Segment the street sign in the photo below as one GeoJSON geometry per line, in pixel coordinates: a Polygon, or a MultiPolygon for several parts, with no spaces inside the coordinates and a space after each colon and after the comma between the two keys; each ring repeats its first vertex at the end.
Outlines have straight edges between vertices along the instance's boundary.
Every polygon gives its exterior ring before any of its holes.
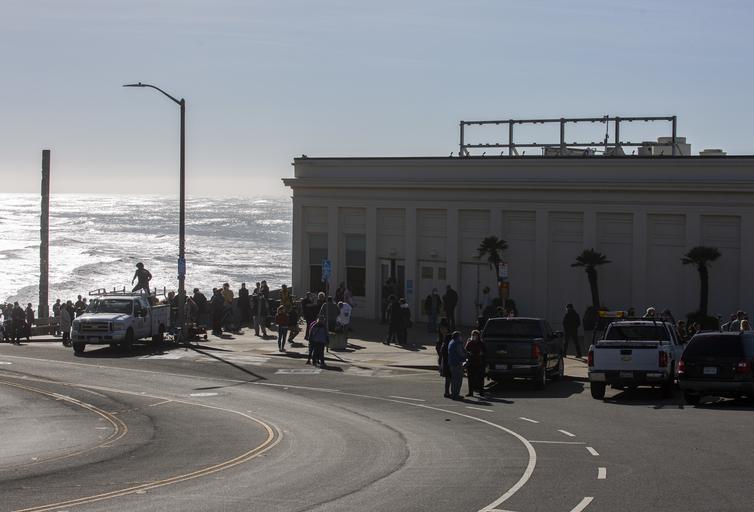
{"type": "Polygon", "coordinates": [[[322,281],[328,281],[332,274],[332,264],[331,260],[327,259],[326,259],[322,261],[322,281]]]}
{"type": "Polygon", "coordinates": [[[185,258],[179,258],[178,261],[178,278],[180,279],[185,278],[186,270],[186,262],[185,258]]]}
{"type": "Polygon", "coordinates": [[[499,270],[499,274],[501,279],[507,279],[509,275],[508,270],[508,264],[504,262],[500,264],[499,270]]]}

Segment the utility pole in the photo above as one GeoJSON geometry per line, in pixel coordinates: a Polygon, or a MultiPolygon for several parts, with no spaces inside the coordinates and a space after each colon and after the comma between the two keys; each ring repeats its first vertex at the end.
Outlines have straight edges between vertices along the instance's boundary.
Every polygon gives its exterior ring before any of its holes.
{"type": "Polygon", "coordinates": [[[46,149],[42,151],[42,171],[41,194],[41,207],[40,230],[41,241],[40,246],[40,266],[39,289],[39,303],[37,313],[37,318],[49,318],[49,298],[48,294],[49,282],[49,204],[50,182],[50,150],[46,149]]]}

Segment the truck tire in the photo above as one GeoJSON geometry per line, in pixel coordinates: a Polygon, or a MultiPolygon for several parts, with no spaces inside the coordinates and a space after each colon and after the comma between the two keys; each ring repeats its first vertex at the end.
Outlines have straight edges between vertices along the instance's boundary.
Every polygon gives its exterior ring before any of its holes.
{"type": "Polygon", "coordinates": [[[592,398],[599,400],[604,400],[606,388],[606,384],[602,382],[590,382],[590,390],[592,398]]]}
{"type": "Polygon", "coordinates": [[[73,348],[75,356],[76,355],[81,355],[85,352],[85,348],[86,344],[84,343],[73,343],[73,348]]]}
{"type": "Polygon", "coordinates": [[[161,324],[158,329],[158,333],[152,337],[152,341],[156,343],[160,343],[163,342],[164,338],[164,334],[165,330],[164,325],[161,324]]]}
{"type": "Polygon", "coordinates": [[[701,401],[701,395],[698,394],[694,394],[687,391],[687,392],[684,393],[684,398],[686,403],[693,406],[698,406],[701,401]]]}
{"type": "Polygon", "coordinates": [[[135,336],[133,330],[129,327],[126,334],[125,339],[122,345],[127,351],[132,351],[135,339],[135,336]]]}
{"type": "Polygon", "coordinates": [[[547,373],[546,368],[543,364],[537,371],[534,378],[534,384],[537,389],[541,390],[545,389],[547,382],[547,373]]]}

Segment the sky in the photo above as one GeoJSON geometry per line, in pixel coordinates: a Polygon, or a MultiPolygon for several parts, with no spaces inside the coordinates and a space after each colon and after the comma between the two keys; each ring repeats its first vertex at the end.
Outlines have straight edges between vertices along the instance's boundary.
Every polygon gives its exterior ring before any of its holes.
{"type": "MultiPolygon", "coordinates": [[[[187,102],[186,143],[187,193],[196,196],[289,196],[280,179],[292,175],[294,156],[446,156],[457,149],[459,120],[612,115],[678,115],[678,134],[687,137],[694,151],[719,147],[731,154],[754,154],[753,49],[754,4],[748,0],[623,0],[448,0],[363,2],[350,0],[152,0],[0,0],[0,192],[38,192],[42,149],[52,149],[52,193],[82,192],[178,194],[179,107],[152,89],[121,88],[124,83],[148,82],[187,102]]],[[[668,126],[650,126],[634,136],[645,140],[670,133],[668,126]]],[[[470,135],[470,142],[494,142],[495,131],[470,135]]]]}

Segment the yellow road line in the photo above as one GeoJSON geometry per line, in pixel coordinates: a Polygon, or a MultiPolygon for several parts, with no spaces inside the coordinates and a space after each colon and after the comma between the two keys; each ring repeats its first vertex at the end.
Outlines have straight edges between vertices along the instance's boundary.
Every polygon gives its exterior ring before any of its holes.
{"type": "Polygon", "coordinates": [[[0,384],[6,385],[29,391],[67,402],[88,410],[98,415],[106,420],[112,425],[113,429],[111,433],[103,442],[91,447],[66,453],[56,456],[46,458],[42,458],[32,462],[16,464],[4,466],[0,466],[0,472],[52,462],[74,457],[90,452],[109,445],[125,436],[128,431],[127,425],[122,421],[111,414],[92,405],[82,402],[71,397],[49,392],[36,388],[6,381],[0,379],[0,384]]]}
{"type": "MultiPolygon", "coordinates": [[[[96,389],[135,396],[151,398],[211,409],[238,415],[259,424],[267,433],[267,438],[259,445],[242,454],[223,462],[202,468],[191,472],[104,493],[28,508],[15,510],[15,512],[46,512],[79,505],[87,504],[141,492],[209,475],[238,465],[258,457],[270,450],[282,440],[282,432],[276,427],[242,412],[216,406],[146,394],[95,386],[78,385],[74,383],[54,382],[55,384],[84,389],[96,389]]],[[[75,403],[75,399],[59,395],[61,399],[68,398],[75,403]]],[[[0,381],[9,385],[22,386],[11,383],[0,381]]],[[[87,404],[79,403],[83,406],[87,404]]]]}

